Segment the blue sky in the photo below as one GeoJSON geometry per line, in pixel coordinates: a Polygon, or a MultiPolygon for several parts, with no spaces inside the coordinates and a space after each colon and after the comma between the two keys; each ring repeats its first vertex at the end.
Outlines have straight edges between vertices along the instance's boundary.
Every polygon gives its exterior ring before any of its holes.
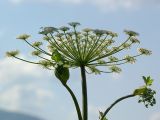
{"type": "MultiPolygon", "coordinates": [[[[81,23],[80,28],[88,27],[97,28],[101,28],[114,31],[119,33],[117,41],[122,42],[126,36],[124,35],[123,30],[126,29],[130,29],[140,33],[139,37],[141,44],[134,47],[128,52],[133,53],[137,52],[137,47],[143,47],[152,50],[153,54],[149,57],[144,56],[139,58],[136,63],[132,65],[128,64],[122,66],[123,71],[120,75],[110,74],[104,74],[95,76],[87,75],[88,82],[89,106],[89,120],[98,120],[98,110],[103,110],[117,98],[130,93],[137,87],[144,85],[141,76],[146,75],[150,75],[155,79],[153,87],[157,92],[156,99],[157,97],[157,105],[147,110],[142,104],[138,104],[136,98],[125,101],[116,106],[113,110],[111,110],[108,116],[109,120],[136,120],[134,119],[143,120],[160,120],[160,101],[159,103],[160,95],[160,67],[159,56],[160,46],[160,36],[159,38],[160,30],[160,2],[157,0],[132,0],[58,0],[60,1],[52,0],[0,0],[0,42],[1,40],[0,49],[0,109],[22,112],[35,115],[45,119],[43,120],[52,120],[57,119],[64,120],[77,120],[75,110],[73,104],[69,95],[54,76],[52,71],[44,71],[41,67],[28,64],[12,59],[5,58],[5,52],[9,50],[19,49],[23,58],[31,58],[28,52],[32,50],[22,41],[15,40],[16,36],[22,33],[26,33],[31,34],[33,39],[38,39],[41,37],[37,34],[41,26],[52,26],[59,27],[65,25],[69,22],[73,21],[77,21],[81,23]]],[[[71,71],[71,76],[69,84],[75,92],[79,100],[81,100],[80,91],[80,79],[79,69],[71,71]]]]}

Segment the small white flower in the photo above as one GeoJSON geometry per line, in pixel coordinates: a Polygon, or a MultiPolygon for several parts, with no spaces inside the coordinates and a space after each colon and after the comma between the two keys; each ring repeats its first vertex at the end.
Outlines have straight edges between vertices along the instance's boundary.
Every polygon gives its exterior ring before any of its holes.
{"type": "Polygon", "coordinates": [[[110,61],[111,62],[118,61],[118,58],[116,57],[111,56],[109,57],[108,57],[110,61]]]}
{"type": "Polygon", "coordinates": [[[39,51],[33,51],[32,54],[34,56],[38,56],[42,53],[39,51]]]}
{"type": "Polygon", "coordinates": [[[124,56],[126,57],[124,58],[127,62],[132,64],[135,63],[136,59],[134,57],[127,55],[128,56],[124,56]]]}
{"type": "Polygon", "coordinates": [[[134,31],[128,30],[124,30],[125,33],[130,36],[138,36],[140,34],[134,31]]]}
{"type": "Polygon", "coordinates": [[[131,42],[134,43],[140,43],[140,41],[134,36],[133,35],[130,39],[131,42]]]}
{"type": "Polygon", "coordinates": [[[121,68],[120,68],[116,66],[112,66],[109,68],[112,72],[119,73],[122,71],[121,68]]]}
{"type": "Polygon", "coordinates": [[[80,23],[78,22],[71,22],[67,24],[71,25],[69,26],[76,27],[80,25],[80,23]]]}
{"type": "Polygon", "coordinates": [[[27,40],[30,36],[31,35],[25,34],[21,34],[23,35],[19,35],[16,39],[27,40]]]}
{"type": "Polygon", "coordinates": [[[42,31],[39,32],[39,34],[48,35],[46,34],[52,33],[56,31],[58,31],[58,29],[54,27],[45,27],[43,28],[42,26],[42,31]]]}
{"type": "Polygon", "coordinates": [[[153,54],[152,53],[152,51],[142,48],[139,48],[138,51],[140,54],[149,55],[153,54]]]}
{"type": "Polygon", "coordinates": [[[63,31],[64,31],[64,32],[69,30],[71,28],[64,26],[63,26],[58,29],[63,31]]]}
{"type": "Polygon", "coordinates": [[[38,47],[42,45],[44,43],[37,41],[39,42],[34,42],[32,45],[36,47],[38,47]]]}
{"type": "Polygon", "coordinates": [[[17,50],[13,51],[10,51],[6,52],[6,56],[9,57],[14,57],[18,55],[19,53],[19,51],[17,50]]]}
{"type": "Polygon", "coordinates": [[[87,33],[93,30],[89,28],[86,28],[82,30],[87,33]]]}
{"type": "Polygon", "coordinates": [[[123,47],[126,49],[129,49],[130,48],[130,44],[126,43],[124,45],[123,43],[123,47]]]}

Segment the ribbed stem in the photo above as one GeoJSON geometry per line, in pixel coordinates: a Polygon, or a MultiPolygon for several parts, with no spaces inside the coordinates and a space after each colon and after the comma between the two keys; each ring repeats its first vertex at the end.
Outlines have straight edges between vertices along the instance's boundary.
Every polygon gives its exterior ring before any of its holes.
{"type": "Polygon", "coordinates": [[[86,77],[85,70],[85,66],[81,66],[81,68],[80,66],[81,70],[82,84],[82,112],[83,120],[88,120],[88,107],[87,94],[87,86],[86,77]]]}

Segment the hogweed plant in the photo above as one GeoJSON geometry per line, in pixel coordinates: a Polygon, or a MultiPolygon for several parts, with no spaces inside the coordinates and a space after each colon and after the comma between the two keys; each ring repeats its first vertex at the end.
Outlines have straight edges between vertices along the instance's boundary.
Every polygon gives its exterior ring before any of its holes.
{"type": "MultiPolygon", "coordinates": [[[[55,75],[62,84],[67,90],[70,94],[74,102],[78,118],[78,120],[88,120],[88,109],[87,92],[87,88],[86,73],[94,74],[109,73],[121,73],[121,68],[117,67],[124,64],[130,63],[132,64],[136,62],[136,58],[143,55],[150,55],[151,51],[143,48],[139,48],[137,55],[127,55],[121,58],[115,57],[116,54],[120,52],[130,48],[135,44],[139,44],[140,42],[137,37],[139,34],[136,32],[128,30],[123,31],[127,34],[127,39],[119,45],[115,45],[115,40],[118,34],[114,32],[106,30],[94,29],[86,28],[80,31],[76,28],[81,24],[77,22],[72,22],[68,24],[71,27],[63,26],[59,28],[51,27],[42,27],[39,33],[44,38],[40,41],[37,41],[33,43],[29,42],[30,35],[26,34],[21,35],[16,38],[25,42],[35,50],[31,54],[34,56],[39,58],[40,60],[35,62],[18,57],[19,51],[12,51],[6,52],[7,57],[12,57],[23,61],[29,63],[36,64],[42,66],[48,70],[53,70],[55,75]],[[82,79],[81,83],[82,87],[82,110],[80,107],[77,99],[74,93],[68,85],[67,83],[69,79],[70,75],[69,68],[80,68],[81,75],[82,79]],[[47,44],[47,50],[43,45],[44,42],[46,42],[45,45],[47,44]],[[103,66],[106,69],[101,70],[103,66]]],[[[155,91],[150,88],[153,81],[150,76],[146,77],[143,76],[144,81],[145,85],[137,89],[132,93],[118,99],[112,104],[103,112],[99,111],[100,117],[99,115],[99,120],[107,120],[106,116],[110,109],[114,106],[119,102],[125,99],[137,96],[139,96],[138,103],[143,103],[146,107],[155,105],[156,101],[154,97],[155,91]]]]}

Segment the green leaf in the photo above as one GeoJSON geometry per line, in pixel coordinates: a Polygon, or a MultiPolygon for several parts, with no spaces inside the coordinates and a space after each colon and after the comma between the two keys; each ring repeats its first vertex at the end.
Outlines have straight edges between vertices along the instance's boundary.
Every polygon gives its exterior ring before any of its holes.
{"type": "Polygon", "coordinates": [[[55,60],[53,61],[57,62],[63,61],[63,59],[60,53],[56,50],[52,53],[52,58],[51,56],[52,60],[55,60]]]}
{"type": "MultiPolygon", "coordinates": [[[[100,111],[99,112],[100,116],[99,114],[99,120],[101,120],[102,117],[104,113],[100,111]]],[[[108,120],[105,116],[103,119],[104,120],[108,120]]]]}
{"type": "Polygon", "coordinates": [[[63,66],[64,65],[58,65],[55,69],[55,76],[63,83],[61,84],[66,84],[69,78],[70,74],[69,73],[69,69],[68,68],[63,66]]]}
{"type": "Polygon", "coordinates": [[[146,85],[147,86],[151,86],[153,82],[153,80],[150,76],[146,77],[144,76],[142,77],[146,85]]]}
{"type": "Polygon", "coordinates": [[[141,87],[137,89],[136,88],[133,94],[136,95],[142,95],[147,89],[147,87],[145,86],[143,86],[141,87]]]}

